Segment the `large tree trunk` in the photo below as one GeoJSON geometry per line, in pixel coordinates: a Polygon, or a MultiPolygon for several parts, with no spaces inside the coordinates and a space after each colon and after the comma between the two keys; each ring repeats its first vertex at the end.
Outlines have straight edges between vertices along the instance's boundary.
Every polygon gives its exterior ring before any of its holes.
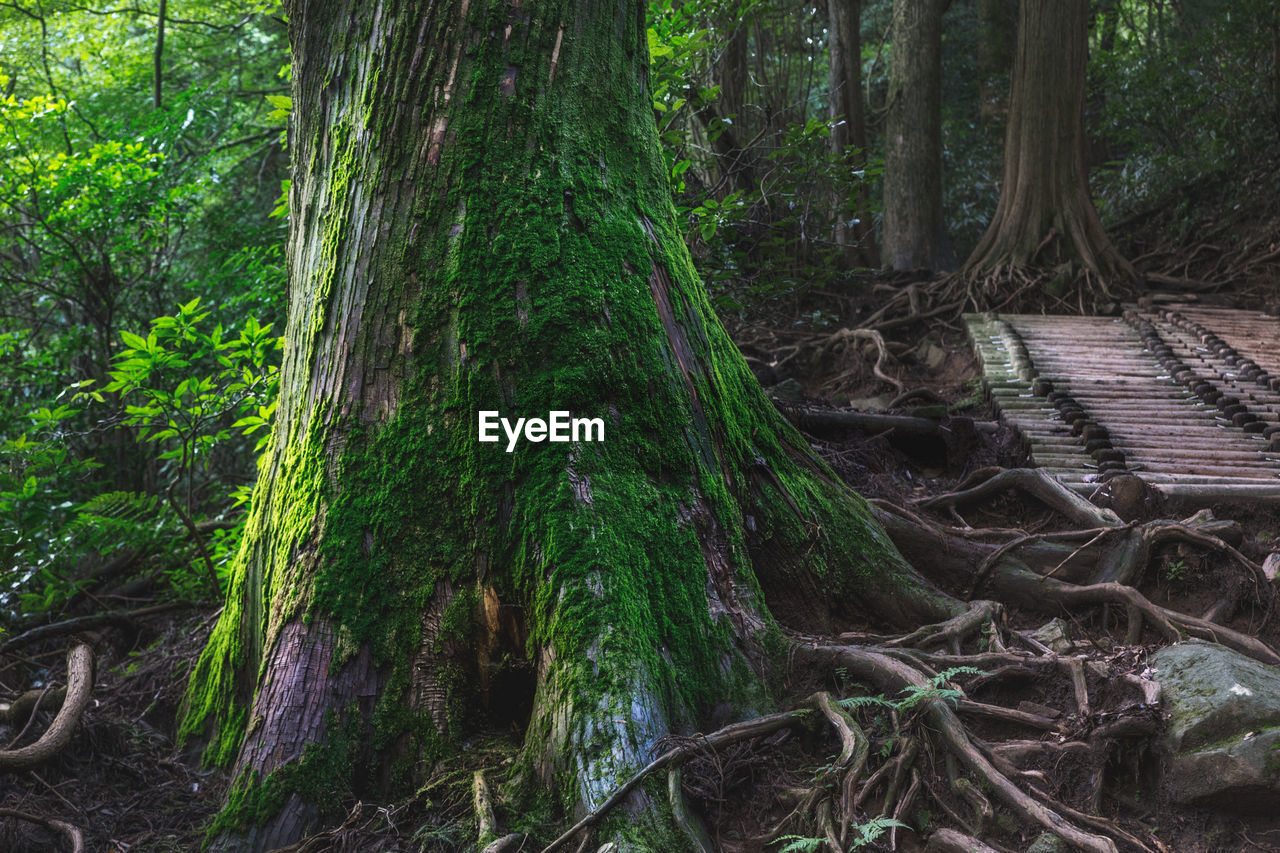
{"type": "Polygon", "coordinates": [[[964,267],[968,275],[983,274],[1005,267],[1083,267],[1106,281],[1133,279],[1133,269],[1111,244],[1102,227],[1089,195],[1083,120],[1086,74],[1088,0],[1063,0],[1059,2],[1022,2],[1007,129],[1001,197],[993,220],[964,267]]]}
{"type": "MultiPolygon", "coordinates": [[[[829,77],[832,152],[850,172],[864,171],[867,163],[867,140],[862,91],[861,22],[861,0],[828,0],[829,77]]],[[[834,239],[843,247],[847,264],[879,267],[866,180],[862,178],[855,197],[834,199],[837,222],[834,239]]]]}
{"type": "MultiPolygon", "coordinates": [[[[766,602],[802,603],[818,624],[862,607],[886,622],[912,624],[957,612],[903,561],[860,499],[848,492],[773,409],[714,316],[679,237],[649,101],[643,4],[637,0],[454,0],[297,0],[288,8],[294,61],[289,322],[278,415],[224,612],[191,678],[182,734],[209,740],[206,759],[235,766],[236,780],[218,827],[217,850],[264,850],[289,843],[352,797],[406,790],[484,724],[525,723],[507,708],[530,707],[515,796],[549,790],[562,815],[599,805],[619,779],[645,762],[656,737],[690,729],[712,708],[759,709],[771,701],[760,677],[781,645],[766,602]],[[544,419],[552,409],[604,420],[604,442],[492,444],[477,441],[479,410],[544,419]]],[[[639,792],[604,835],[654,850],[671,812],[639,792]]]]}
{"type": "Polygon", "coordinates": [[[945,229],[942,211],[941,77],[941,19],[947,0],[895,0],[893,7],[891,61],[886,123],[883,260],[887,267],[894,270],[954,268],[955,257],[945,229]]]}

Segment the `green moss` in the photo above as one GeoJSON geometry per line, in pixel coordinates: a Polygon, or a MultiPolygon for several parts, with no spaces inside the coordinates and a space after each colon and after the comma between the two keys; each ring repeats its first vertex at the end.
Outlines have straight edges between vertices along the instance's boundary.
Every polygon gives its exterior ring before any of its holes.
{"type": "Polygon", "coordinates": [[[330,712],[329,739],[325,744],[308,744],[299,761],[284,765],[262,778],[253,770],[243,771],[231,785],[224,808],[208,826],[205,844],[224,832],[234,834],[263,824],[277,813],[290,794],[297,793],[306,801],[320,807],[322,821],[341,819],[347,805],[335,794],[349,789],[360,746],[360,731],[355,722],[359,716],[354,707],[341,714],[330,712]]]}

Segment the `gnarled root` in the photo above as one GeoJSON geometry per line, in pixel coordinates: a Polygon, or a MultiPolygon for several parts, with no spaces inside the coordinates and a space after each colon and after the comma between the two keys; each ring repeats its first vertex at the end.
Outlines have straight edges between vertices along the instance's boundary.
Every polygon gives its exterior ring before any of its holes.
{"type": "Polygon", "coordinates": [[[932,645],[945,643],[954,653],[959,654],[959,643],[963,638],[987,625],[993,625],[1000,619],[1003,609],[999,603],[991,601],[976,601],[971,603],[966,611],[945,622],[921,627],[910,634],[886,643],[888,647],[910,647],[927,648],[932,645]]]}
{"type": "Polygon", "coordinates": [[[932,834],[925,849],[926,853],[998,853],[994,849],[974,838],[954,830],[944,828],[936,831],[932,834]]]}
{"type": "Polygon", "coordinates": [[[85,848],[81,831],[75,825],[59,820],[46,818],[7,808],[0,808],[0,817],[7,817],[41,825],[64,836],[70,842],[72,853],[84,853],[85,848]]]}
{"type": "Polygon", "coordinates": [[[77,644],[68,654],[68,677],[65,698],[51,725],[36,742],[24,747],[0,751],[0,772],[26,770],[38,766],[53,757],[66,745],[91,698],[93,658],[91,648],[85,644],[77,644]]]}
{"type": "MultiPolygon", "coordinates": [[[[1108,837],[1087,832],[1024,792],[994,766],[973,743],[951,708],[941,701],[931,701],[924,712],[929,728],[936,732],[941,744],[990,790],[1023,817],[1058,835],[1080,849],[1096,853],[1118,853],[1115,843],[1108,837]]],[[[850,675],[890,691],[901,691],[907,688],[928,689],[929,683],[925,676],[913,666],[875,650],[861,647],[833,645],[803,648],[796,653],[823,665],[843,667],[850,675]]]]}

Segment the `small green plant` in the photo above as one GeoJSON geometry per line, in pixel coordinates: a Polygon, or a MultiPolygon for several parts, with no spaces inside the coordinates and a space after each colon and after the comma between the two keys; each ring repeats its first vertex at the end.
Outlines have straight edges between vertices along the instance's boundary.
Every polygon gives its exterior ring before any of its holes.
{"type": "Polygon", "coordinates": [[[794,835],[787,835],[779,838],[777,842],[785,842],[785,846],[779,848],[778,853],[813,853],[821,848],[825,842],[826,838],[794,835]]]}
{"type": "MultiPolygon", "coordinates": [[[[72,405],[107,404],[105,394],[116,394],[123,411],[119,425],[135,430],[138,440],[156,445],[168,482],[164,495],[182,523],[199,554],[209,584],[215,594],[220,591],[219,569],[225,570],[235,537],[219,536],[212,555],[195,522],[197,490],[214,483],[212,463],[214,449],[235,442],[239,436],[258,435],[251,453],[258,454],[267,440],[278,388],[278,355],[284,341],[251,316],[237,331],[227,332],[220,323],[209,328],[211,312],[196,298],[179,307],[174,315],[155,318],[146,336],[126,331],[120,334],[127,347],[115,356],[107,382],[99,390],[93,380],[83,380],[73,387],[72,405]]],[[[247,499],[248,488],[230,486],[227,496],[237,506],[247,499]]]]}
{"type": "Polygon", "coordinates": [[[901,698],[894,700],[886,699],[883,695],[850,697],[840,700],[839,704],[849,710],[865,708],[885,708],[899,713],[907,711],[933,700],[939,700],[956,704],[963,695],[959,690],[943,687],[947,682],[960,675],[978,675],[985,674],[982,670],[969,666],[960,666],[947,669],[930,678],[926,685],[910,685],[903,690],[901,698]]]}
{"type": "MultiPolygon", "coordinates": [[[[850,828],[854,834],[847,849],[849,851],[861,850],[876,842],[885,832],[894,827],[910,828],[906,823],[884,816],[874,818],[864,823],[852,825],[850,828]]],[[[822,837],[788,835],[780,837],[777,842],[786,843],[776,853],[812,853],[819,850],[827,841],[822,837]]]]}

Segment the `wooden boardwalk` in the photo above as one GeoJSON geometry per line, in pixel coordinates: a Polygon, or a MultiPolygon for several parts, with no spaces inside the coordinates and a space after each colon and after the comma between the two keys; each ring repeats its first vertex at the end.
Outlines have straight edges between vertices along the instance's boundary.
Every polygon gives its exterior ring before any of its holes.
{"type": "Polygon", "coordinates": [[[1250,311],[1181,306],[1146,310],[1129,306],[1121,317],[1100,317],[976,314],[964,316],[982,367],[984,382],[1003,419],[1023,435],[1032,464],[1049,471],[1074,490],[1087,494],[1118,473],[1135,474],[1167,495],[1207,501],[1239,498],[1280,503],[1280,318],[1250,311]]]}

